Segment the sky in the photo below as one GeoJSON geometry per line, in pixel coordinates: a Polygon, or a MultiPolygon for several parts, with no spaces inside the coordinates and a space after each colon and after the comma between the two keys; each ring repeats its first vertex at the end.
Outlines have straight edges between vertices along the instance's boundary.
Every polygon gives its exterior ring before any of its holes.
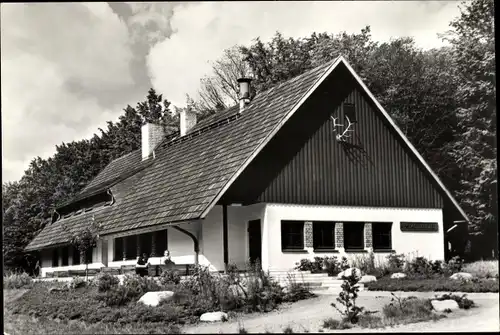
{"type": "Polygon", "coordinates": [[[185,105],[187,94],[196,99],[201,78],[211,73],[210,63],[222,56],[223,50],[236,45],[250,45],[256,36],[266,43],[278,30],[286,37],[305,37],[313,32],[358,33],[366,26],[370,26],[373,40],[384,42],[397,37],[412,36],[418,46],[427,49],[444,45],[438,34],[449,30],[449,22],[459,15],[458,1],[363,1],[281,2],[234,2],[92,3],[2,3],[0,8],[1,18],[1,91],[2,137],[2,182],[19,180],[34,157],[48,158],[55,153],[56,145],[92,137],[101,128],[106,130],[106,121],[116,121],[128,104],[134,106],[145,98],[149,88],[153,87],[174,105],[181,107],[185,105]]]}

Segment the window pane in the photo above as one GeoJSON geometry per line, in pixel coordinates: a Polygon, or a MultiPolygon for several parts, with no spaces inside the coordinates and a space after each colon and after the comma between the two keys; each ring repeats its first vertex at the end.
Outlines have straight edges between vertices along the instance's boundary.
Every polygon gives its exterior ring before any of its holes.
{"type": "Polygon", "coordinates": [[[335,222],[313,222],[313,248],[335,248],[335,242],[334,244],[335,238],[334,236],[335,232],[335,222]]]}
{"type": "Polygon", "coordinates": [[[62,247],[61,251],[62,261],[62,266],[68,266],[69,264],[69,250],[68,246],[64,246],[66,247],[62,247]]]}
{"type": "Polygon", "coordinates": [[[86,262],[87,264],[91,264],[93,261],[93,248],[90,248],[86,250],[85,256],[86,262]]]}
{"type": "Polygon", "coordinates": [[[151,256],[152,246],[152,233],[145,233],[147,234],[142,234],[139,236],[140,244],[141,256],[144,252],[149,258],[151,256]]]}
{"type": "Polygon", "coordinates": [[[392,223],[373,223],[373,229],[372,233],[373,237],[373,249],[392,249],[391,234],[392,223]]]}
{"type": "Polygon", "coordinates": [[[155,232],[154,233],[155,238],[156,242],[156,248],[155,252],[156,256],[163,256],[164,252],[164,251],[168,249],[168,240],[167,229],[159,231],[155,232]]]}
{"type": "Polygon", "coordinates": [[[364,223],[354,222],[345,222],[343,226],[344,226],[344,245],[345,249],[364,249],[364,223]]]}
{"type": "Polygon", "coordinates": [[[281,221],[282,249],[304,249],[303,233],[304,221],[281,221]]]}
{"type": "Polygon", "coordinates": [[[126,258],[128,260],[136,259],[137,257],[137,237],[134,235],[130,236],[125,237],[126,258]]]}
{"type": "Polygon", "coordinates": [[[119,261],[123,260],[123,238],[115,238],[114,241],[114,261],[119,261]]]}
{"type": "Polygon", "coordinates": [[[58,248],[54,248],[52,252],[52,267],[58,267],[59,265],[59,252],[58,248]]]}
{"type": "Polygon", "coordinates": [[[79,265],[80,263],[80,253],[77,247],[73,245],[72,250],[73,255],[72,260],[72,264],[75,265],[79,265]]]}

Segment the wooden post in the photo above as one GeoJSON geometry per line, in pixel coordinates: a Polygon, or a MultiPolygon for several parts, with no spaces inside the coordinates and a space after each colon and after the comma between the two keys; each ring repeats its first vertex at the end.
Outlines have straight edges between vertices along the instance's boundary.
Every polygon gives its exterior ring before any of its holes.
{"type": "Polygon", "coordinates": [[[224,204],[223,207],[223,253],[224,261],[225,273],[227,273],[228,263],[228,222],[227,205],[224,204]]]}

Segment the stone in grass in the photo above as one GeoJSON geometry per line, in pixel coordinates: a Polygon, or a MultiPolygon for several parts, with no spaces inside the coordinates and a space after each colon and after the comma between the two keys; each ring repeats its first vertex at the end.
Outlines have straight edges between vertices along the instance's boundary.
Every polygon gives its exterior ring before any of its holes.
{"type": "Polygon", "coordinates": [[[450,300],[441,300],[443,301],[436,300],[432,300],[431,302],[433,309],[437,312],[444,312],[448,310],[452,311],[457,310],[459,310],[459,306],[457,302],[454,300],[448,299],[450,300]]]}
{"type": "Polygon", "coordinates": [[[207,312],[209,313],[205,313],[200,316],[200,321],[205,322],[213,322],[226,321],[228,320],[228,316],[227,313],[223,312],[207,312]]]}
{"type": "Polygon", "coordinates": [[[366,283],[373,282],[377,281],[376,277],[372,275],[365,275],[363,276],[362,276],[359,282],[360,283],[366,283]]]}
{"type": "Polygon", "coordinates": [[[148,292],[143,295],[139,300],[138,302],[140,302],[146,305],[154,307],[158,306],[161,301],[168,300],[172,299],[174,292],[170,291],[160,291],[156,292],[148,292]]]}
{"type": "Polygon", "coordinates": [[[351,276],[353,273],[356,277],[360,278],[362,277],[361,272],[361,270],[357,268],[349,268],[339,273],[337,276],[338,279],[343,279],[344,276],[347,277],[351,276]]]}
{"type": "Polygon", "coordinates": [[[457,273],[456,273],[451,276],[450,275],[450,279],[455,280],[464,280],[469,281],[467,280],[472,280],[473,276],[472,274],[463,272],[459,272],[457,273]]]}
{"type": "Polygon", "coordinates": [[[399,273],[393,273],[390,278],[393,279],[402,279],[406,277],[406,274],[398,272],[399,273]]]}

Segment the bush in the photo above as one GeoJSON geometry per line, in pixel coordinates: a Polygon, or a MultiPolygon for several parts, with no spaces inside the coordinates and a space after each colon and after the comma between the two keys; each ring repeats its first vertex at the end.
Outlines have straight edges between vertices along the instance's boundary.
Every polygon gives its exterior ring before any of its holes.
{"type": "Polygon", "coordinates": [[[451,274],[456,273],[461,271],[463,267],[463,261],[459,256],[455,256],[449,260],[447,264],[447,268],[451,274]]]}
{"type": "Polygon", "coordinates": [[[393,293],[391,293],[393,297],[391,303],[384,306],[382,311],[389,324],[411,323],[430,320],[435,320],[437,316],[433,313],[432,306],[430,299],[419,299],[415,297],[400,298],[393,293]]]}
{"type": "Polygon", "coordinates": [[[77,276],[78,277],[74,277],[72,281],[69,283],[68,287],[72,289],[76,289],[86,287],[86,283],[87,284],[85,280],[77,276]]]}
{"type": "Polygon", "coordinates": [[[160,278],[160,283],[163,285],[167,285],[172,284],[176,285],[180,283],[181,279],[181,278],[179,274],[176,270],[170,269],[166,269],[161,273],[160,278]]]}
{"type": "Polygon", "coordinates": [[[387,256],[388,269],[390,273],[402,272],[405,262],[405,258],[403,254],[391,254],[387,256]]]}
{"type": "Polygon", "coordinates": [[[135,275],[125,275],[123,282],[123,286],[130,290],[132,292],[136,292],[138,296],[147,292],[162,291],[163,289],[156,281],[154,278],[147,277],[143,277],[133,274],[135,275]]]}
{"type": "Polygon", "coordinates": [[[453,294],[444,294],[440,296],[436,295],[434,300],[440,300],[438,301],[447,300],[455,300],[461,309],[469,309],[474,306],[474,302],[466,297],[466,294],[465,294],[461,296],[453,294]]]}
{"type": "Polygon", "coordinates": [[[362,328],[367,328],[371,329],[378,328],[384,328],[385,326],[383,321],[381,317],[372,315],[370,314],[363,314],[359,316],[358,325],[362,328]]]}
{"type": "Polygon", "coordinates": [[[402,291],[409,292],[413,291],[426,292],[440,291],[449,292],[499,292],[499,284],[498,280],[477,279],[476,281],[460,281],[442,277],[431,279],[407,279],[399,280],[386,277],[378,279],[376,282],[365,283],[364,285],[367,290],[376,291],[402,291]]]}
{"type": "Polygon", "coordinates": [[[326,256],[324,257],[314,257],[314,261],[307,259],[303,259],[296,263],[295,270],[304,271],[311,271],[311,273],[327,273],[331,276],[337,275],[341,271],[339,262],[335,256],[330,257],[326,256]]]}
{"type": "Polygon", "coordinates": [[[478,278],[498,278],[499,270],[499,265],[498,261],[479,261],[463,265],[462,271],[469,273],[478,278]]]}
{"type": "Polygon", "coordinates": [[[333,256],[330,257],[326,256],[323,260],[324,269],[329,276],[335,276],[339,273],[341,272],[340,267],[340,265],[337,259],[337,257],[333,256]]]}
{"type": "Polygon", "coordinates": [[[343,320],[341,321],[331,318],[329,318],[323,321],[323,327],[328,329],[339,330],[347,329],[352,328],[352,325],[350,323],[343,320]]]}
{"type": "Polygon", "coordinates": [[[12,273],[5,276],[4,275],[3,281],[4,289],[12,289],[31,288],[33,285],[33,279],[25,272],[21,272],[23,273],[12,273]]]}
{"type": "Polygon", "coordinates": [[[371,252],[367,255],[360,255],[362,256],[357,255],[353,258],[352,265],[352,266],[361,270],[363,274],[366,274],[373,275],[377,273],[375,269],[375,257],[373,252],[371,252]]]}
{"type": "Polygon", "coordinates": [[[119,284],[119,279],[116,277],[110,274],[106,273],[102,273],[97,276],[97,282],[96,280],[97,287],[99,292],[104,292],[117,287],[119,284]]]}
{"type": "Polygon", "coordinates": [[[341,271],[343,271],[349,268],[350,268],[348,260],[344,255],[341,259],[341,261],[339,266],[341,271]]]}

